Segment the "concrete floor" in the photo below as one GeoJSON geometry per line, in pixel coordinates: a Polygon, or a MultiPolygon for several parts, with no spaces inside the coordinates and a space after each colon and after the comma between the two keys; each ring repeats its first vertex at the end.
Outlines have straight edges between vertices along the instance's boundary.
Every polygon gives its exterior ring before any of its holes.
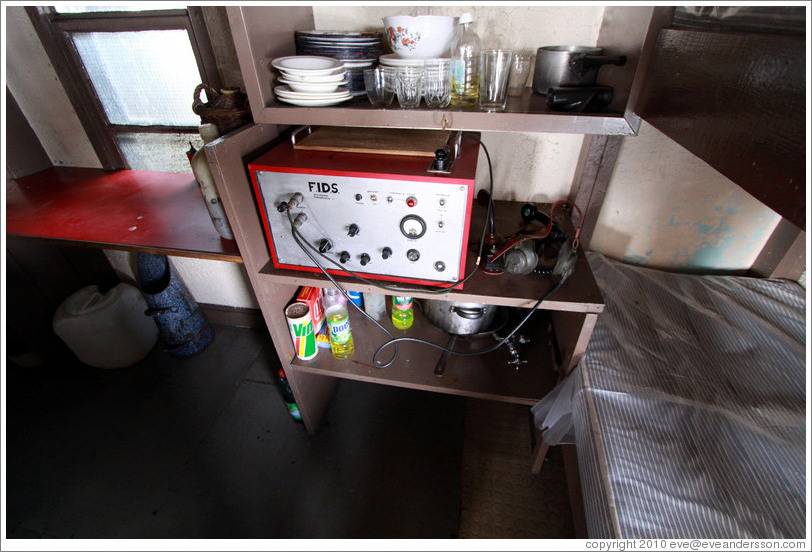
{"type": "Polygon", "coordinates": [[[58,366],[21,367],[7,363],[6,506],[7,538],[452,538],[458,536],[460,517],[460,476],[466,402],[463,398],[342,380],[315,438],[289,417],[273,379],[278,362],[266,332],[216,325],[216,338],[207,350],[189,359],[171,359],[157,347],[146,359],[134,367],[117,370],[95,370],[70,360],[58,366]]]}

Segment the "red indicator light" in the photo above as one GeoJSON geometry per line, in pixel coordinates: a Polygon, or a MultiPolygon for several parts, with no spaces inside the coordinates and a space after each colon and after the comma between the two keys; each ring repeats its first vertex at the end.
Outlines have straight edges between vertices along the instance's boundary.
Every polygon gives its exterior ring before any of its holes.
{"type": "Polygon", "coordinates": [[[415,198],[410,196],[410,197],[407,198],[406,202],[409,207],[413,207],[415,206],[417,202],[415,198]]]}

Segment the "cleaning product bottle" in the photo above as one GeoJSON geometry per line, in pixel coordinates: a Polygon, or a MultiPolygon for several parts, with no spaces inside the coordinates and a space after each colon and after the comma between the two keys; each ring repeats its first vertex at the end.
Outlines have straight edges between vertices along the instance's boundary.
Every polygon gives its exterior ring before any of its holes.
{"type": "Polygon", "coordinates": [[[473,19],[472,13],[462,13],[459,18],[459,24],[461,28],[458,33],[451,50],[451,76],[452,80],[451,93],[451,106],[473,106],[477,103],[479,94],[480,54],[481,49],[480,40],[472,25],[473,19]]]}
{"type": "Polygon", "coordinates": [[[328,326],[328,331],[330,338],[331,349],[334,356],[338,359],[345,359],[350,357],[354,352],[354,347],[347,306],[347,301],[343,294],[336,288],[325,288],[323,291],[322,301],[328,326]]]}
{"type": "Polygon", "coordinates": [[[286,406],[292,418],[297,422],[302,422],[302,418],[291,389],[284,370],[281,367],[278,371],[278,383],[286,406]]]}
{"type": "Polygon", "coordinates": [[[404,330],[410,328],[412,325],[414,320],[413,307],[413,301],[411,297],[399,296],[393,296],[392,322],[395,328],[404,330]]]}
{"type": "MultiPolygon", "coordinates": [[[[191,162],[192,170],[200,188],[213,224],[219,235],[225,239],[233,240],[234,237],[226,216],[206,155],[205,148],[202,148],[193,155],[191,162]]],[[[217,129],[213,124],[204,124],[198,128],[205,145],[219,137],[217,129]]]]}

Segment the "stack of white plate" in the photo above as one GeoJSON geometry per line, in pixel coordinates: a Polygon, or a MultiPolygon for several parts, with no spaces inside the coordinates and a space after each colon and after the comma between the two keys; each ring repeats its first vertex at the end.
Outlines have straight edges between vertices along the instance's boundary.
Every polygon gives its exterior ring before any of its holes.
{"type": "Polygon", "coordinates": [[[333,105],[350,99],[352,95],[346,87],[346,70],[341,61],[329,57],[315,56],[289,56],[273,60],[272,66],[279,71],[279,80],[280,85],[275,87],[274,91],[279,101],[301,106],[322,106],[333,105]]]}
{"type": "Polygon", "coordinates": [[[420,58],[401,58],[394,54],[387,54],[379,57],[379,62],[381,66],[398,67],[423,67],[425,61],[429,61],[431,59],[449,59],[447,58],[430,58],[426,59],[420,58]]]}

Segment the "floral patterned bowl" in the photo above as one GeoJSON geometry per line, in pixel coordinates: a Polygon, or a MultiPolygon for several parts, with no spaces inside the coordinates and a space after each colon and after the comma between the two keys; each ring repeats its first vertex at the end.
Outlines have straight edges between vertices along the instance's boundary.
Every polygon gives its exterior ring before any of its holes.
{"type": "Polygon", "coordinates": [[[422,15],[418,16],[398,15],[383,18],[385,36],[392,51],[397,57],[416,59],[445,57],[449,50],[457,30],[457,19],[450,16],[422,15]]]}

